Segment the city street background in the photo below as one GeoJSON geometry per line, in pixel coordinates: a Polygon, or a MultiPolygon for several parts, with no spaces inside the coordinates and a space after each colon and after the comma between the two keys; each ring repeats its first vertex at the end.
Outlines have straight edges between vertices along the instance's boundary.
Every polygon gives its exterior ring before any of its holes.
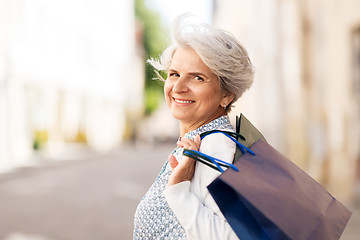
{"type": "MultiPolygon", "coordinates": [[[[75,148],[61,159],[34,159],[34,166],[19,169],[15,171],[0,175],[0,240],[121,240],[132,239],[133,223],[133,218],[136,207],[140,200],[154,180],[159,172],[162,165],[175,145],[170,143],[152,145],[126,145],[117,150],[105,155],[100,155],[82,148],[75,148]]],[[[360,215],[359,208],[349,207],[355,211],[343,235],[341,240],[357,240],[360,235],[360,215]]]]}
{"type": "Polygon", "coordinates": [[[205,22],[229,32],[235,36],[247,51],[255,70],[254,85],[237,101],[229,116],[234,125],[236,115],[243,113],[263,134],[269,143],[314,178],[339,200],[355,212],[342,238],[348,240],[359,239],[360,177],[360,1],[288,0],[284,1],[258,0],[92,0],[0,0],[0,240],[92,240],[131,239],[135,209],[141,198],[155,178],[171,150],[179,134],[178,121],[172,118],[164,101],[163,82],[158,81],[153,68],[145,62],[150,58],[157,58],[171,41],[170,26],[173,19],[181,14],[190,13],[189,22],[205,22]]]}
{"type": "Polygon", "coordinates": [[[75,149],[63,159],[53,160],[37,159],[37,166],[16,169],[16,171],[0,175],[0,240],[99,240],[132,239],[134,213],[137,205],[158,174],[162,165],[174,146],[169,144],[161,144],[153,147],[146,145],[137,146],[128,145],[105,155],[94,154],[85,149],[75,149]]]}

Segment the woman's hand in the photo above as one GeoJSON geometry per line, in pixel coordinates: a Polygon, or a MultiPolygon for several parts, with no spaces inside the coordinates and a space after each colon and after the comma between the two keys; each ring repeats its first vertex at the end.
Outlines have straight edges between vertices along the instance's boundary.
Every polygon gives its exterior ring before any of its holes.
{"type": "MultiPolygon", "coordinates": [[[[194,174],[195,170],[195,160],[189,157],[185,156],[183,156],[181,161],[180,163],[176,160],[175,156],[171,154],[168,159],[170,165],[172,169],[172,172],[169,178],[167,186],[169,186],[185,181],[190,181],[192,178],[194,174]]],[[[190,139],[183,138],[176,143],[180,147],[192,150],[199,150],[201,141],[200,136],[201,135],[197,135],[194,139],[194,141],[190,139]]]]}

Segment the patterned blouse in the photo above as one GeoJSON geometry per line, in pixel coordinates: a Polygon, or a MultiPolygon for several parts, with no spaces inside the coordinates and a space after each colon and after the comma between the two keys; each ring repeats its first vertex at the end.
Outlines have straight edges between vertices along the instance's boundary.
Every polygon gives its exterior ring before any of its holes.
{"type": "MultiPolygon", "coordinates": [[[[168,182],[169,176],[171,173],[171,168],[167,160],[161,170],[158,176],[153,184],[145,195],[141,200],[135,212],[134,225],[134,240],[155,239],[186,239],[185,231],[178,221],[175,215],[167,203],[166,199],[162,194],[168,182]]],[[[185,138],[193,139],[195,136],[207,131],[218,129],[233,129],[228,116],[225,115],[195,130],[185,134],[185,138]]],[[[176,147],[172,154],[180,161],[182,156],[183,150],[182,148],[176,147]]]]}

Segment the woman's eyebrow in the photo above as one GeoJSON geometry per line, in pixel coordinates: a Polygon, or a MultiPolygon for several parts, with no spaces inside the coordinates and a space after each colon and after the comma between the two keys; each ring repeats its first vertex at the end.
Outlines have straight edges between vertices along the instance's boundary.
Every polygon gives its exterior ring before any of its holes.
{"type": "Polygon", "coordinates": [[[207,75],[205,73],[201,72],[189,72],[188,74],[195,76],[193,75],[197,76],[195,75],[201,75],[207,78],[207,75]]]}
{"type": "MultiPolygon", "coordinates": [[[[192,72],[188,72],[187,74],[191,75],[192,76],[196,76],[200,75],[206,78],[208,78],[206,74],[202,72],[199,72],[196,71],[192,72]]],[[[170,68],[169,70],[168,68],[168,72],[174,72],[178,73],[178,71],[174,69],[170,68]]]]}

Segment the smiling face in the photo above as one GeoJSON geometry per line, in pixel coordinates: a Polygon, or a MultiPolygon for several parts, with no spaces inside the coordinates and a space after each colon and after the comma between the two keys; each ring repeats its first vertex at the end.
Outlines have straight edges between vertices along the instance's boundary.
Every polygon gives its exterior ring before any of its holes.
{"type": "Polygon", "coordinates": [[[174,54],[168,72],[168,77],[165,83],[164,91],[167,104],[174,118],[180,120],[180,123],[182,134],[195,129],[227,113],[223,107],[224,104],[228,105],[231,101],[233,97],[221,89],[218,78],[203,62],[196,52],[190,48],[178,48],[174,54]]]}

